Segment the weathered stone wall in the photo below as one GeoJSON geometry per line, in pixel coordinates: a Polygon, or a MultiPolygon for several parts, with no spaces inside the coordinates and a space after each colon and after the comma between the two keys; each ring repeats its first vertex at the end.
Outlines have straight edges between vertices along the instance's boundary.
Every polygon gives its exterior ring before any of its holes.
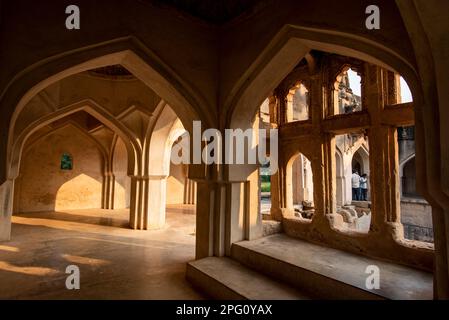
{"type": "Polygon", "coordinates": [[[167,195],[166,202],[168,204],[183,204],[184,202],[185,183],[186,175],[185,169],[184,169],[182,164],[178,165],[171,163],[170,166],[170,175],[167,179],[167,190],[166,197],[167,195]]]}
{"type": "Polygon", "coordinates": [[[404,224],[408,224],[420,226],[430,228],[432,228],[432,212],[431,207],[425,200],[421,199],[401,199],[401,222],[404,224]]]}
{"type": "Polygon", "coordinates": [[[103,159],[94,142],[80,133],[81,132],[70,125],[59,129],[40,139],[30,146],[24,154],[19,178],[16,182],[15,189],[17,202],[16,203],[15,212],[21,212],[54,211],[72,209],[101,208],[102,184],[102,165],[103,159]],[[69,153],[73,158],[73,170],[60,170],[60,163],[62,153],[69,153]]]}
{"type": "Polygon", "coordinates": [[[378,257],[428,270],[432,269],[433,259],[433,245],[414,241],[405,241],[402,226],[400,222],[399,173],[397,138],[397,125],[413,125],[413,104],[397,104],[396,100],[386,100],[386,88],[392,88],[398,83],[389,81],[392,72],[375,65],[333,55],[323,62],[312,76],[307,69],[298,67],[291,72],[274,91],[277,101],[278,113],[285,113],[286,89],[298,80],[310,83],[311,107],[311,120],[296,122],[286,122],[282,115],[278,124],[280,131],[279,153],[280,157],[279,187],[280,201],[272,201],[271,215],[280,211],[282,215],[281,220],[286,234],[313,242],[317,242],[341,249],[378,257]],[[292,197],[288,184],[289,176],[287,161],[300,151],[312,161],[314,189],[314,214],[312,220],[300,219],[294,215],[289,205],[292,197]],[[362,92],[363,108],[360,112],[335,115],[333,108],[338,106],[333,92],[323,92],[324,88],[332,88],[335,73],[348,64],[357,66],[362,75],[362,92]],[[363,211],[356,207],[353,219],[345,219],[337,210],[338,200],[350,201],[351,193],[350,179],[342,186],[343,177],[351,177],[352,161],[355,156],[360,164],[360,171],[369,175],[371,207],[361,216],[363,211]],[[341,140],[341,135],[349,140],[345,148],[341,140]],[[340,184],[336,186],[337,178],[337,170],[340,184]],[[365,141],[358,137],[367,137],[369,141],[365,141]],[[354,226],[357,231],[347,227],[354,226]],[[343,190],[347,191],[342,198],[343,190]],[[337,198],[338,188],[341,190],[337,198]]]}
{"type": "Polygon", "coordinates": [[[119,138],[116,145],[114,150],[113,165],[113,173],[115,177],[114,194],[114,209],[129,208],[130,204],[130,192],[131,182],[129,177],[127,174],[127,153],[125,145],[123,141],[119,138]]]}

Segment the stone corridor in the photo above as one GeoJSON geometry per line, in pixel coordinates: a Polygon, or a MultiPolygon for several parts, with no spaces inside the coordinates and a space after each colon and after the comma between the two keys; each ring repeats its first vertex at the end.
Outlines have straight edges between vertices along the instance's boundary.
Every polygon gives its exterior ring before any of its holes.
{"type": "Polygon", "coordinates": [[[331,1],[263,0],[179,0],[79,1],[71,5],[64,1],[0,1],[0,299],[269,299],[449,299],[449,79],[448,74],[449,49],[448,0],[403,0],[370,2],[350,0],[331,1]],[[80,266],[82,290],[66,290],[67,265],[80,266]],[[68,7],[77,8],[81,28],[68,28],[68,7]]]}

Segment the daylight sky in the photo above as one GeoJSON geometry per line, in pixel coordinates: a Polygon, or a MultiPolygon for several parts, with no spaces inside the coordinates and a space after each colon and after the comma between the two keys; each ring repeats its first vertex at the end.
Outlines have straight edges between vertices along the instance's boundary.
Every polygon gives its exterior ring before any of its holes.
{"type": "MultiPolygon", "coordinates": [[[[350,84],[350,86],[353,91],[353,93],[359,96],[361,95],[360,78],[355,72],[350,69],[348,71],[348,76],[350,84]]],[[[402,103],[411,102],[412,100],[412,96],[409,88],[405,80],[401,77],[400,80],[402,103]]]]}

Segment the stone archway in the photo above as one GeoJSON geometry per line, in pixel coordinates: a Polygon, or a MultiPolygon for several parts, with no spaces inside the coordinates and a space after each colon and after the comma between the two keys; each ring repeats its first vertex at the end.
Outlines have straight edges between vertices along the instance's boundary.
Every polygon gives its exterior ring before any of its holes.
{"type": "Polygon", "coordinates": [[[313,194],[314,190],[313,185],[313,174],[310,161],[305,155],[299,152],[289,159],[286,166],[286,193],[287,209],[292,209],[296,205],[302,205],[303,202],[309,202],[313,208],[313,194]]]}
{"type": "Polygon", "coordinates": [[[369,154],[367,150],[364,146],[360,146],[353,154],[352,159],[352,169],[358,169],[358,173],[359,175],[366,174],[369,176],[370,169],[369,162],[369,154]]]}
{"type": "MultiPolygon", "coordinates": [[[[257,60],[244,75],[246,81],[238,82],[232,92],[227,98],[224,104],[227,112],[222,120],[224,127],[245,129],[258,127],[255,115],[259,106],[265,99],[268,93],[272,92],[275,88],[312,49],[330,52],[351,57],[356,57],[391,70],[397,70],[413,83],[417,84],[416,73],[407,61],[394,54],[385,46],[346,34],[341,33],[331,36],[324,31],[294,26],[285,26],[261,54],[257,60]],[[359,50],[351,49],[355,47],[360,48],[359,50]]],[[[226,231],[236,236],[228,236],[228,239],[248,239],[260,237],[261,221],[259,210],[255,210],[259,191],[257,185],[257,167],[248,165],[226,165],[224,169],[224,175],[228,181],[234,182],[231,187],[240,190],[249,190],[249,194],[243,197],[241,192],[233,192],[230,196],[232,200],[233,206],[229,208],[231,217],[242,215],[241,207],[251,208],[250,212],[244,212],[249,216],[243,219],[252,222],[246,231],[236,228],[232,228],[226,231]],[[245,185],[252,186],[247,189],[245,185]]],[[[224,246],[231,246],[229,242],[224,246]]],[[[319,176],[313,178],[320,180],[319,176]]]]}
{"type": "MultiPolygon", "coordinates": [[[[64,107],[59,110],[41,118],[31,124],[22,131],[20,133],[13,142],[10,165],[8,169],[9,175],[9,179],[12,183],[12,188],[14,188],[14,182],[18,175],[20,170],[24,148],[25,145],[30,138],[40,130],[47,126],[79,113],[84,112],[97,120],[115,133],[124,142],[126,153],[127,166],[126,169],[128,175],[134,175],[138,164],[138,156],[141,152],[138,143],[133,135],[123,124],[118,121],[105,109],[90,99],[86,99],[77,103],[64,107]]],[[[114,182],[112,171],[112,163],[111,158],[104,145],[99,142],[89,134],[85,133],[92,142],[93,140],[101,152],[103,161],[102,177],[103,177],[101,192],[101,208],[108,209],[112,209],[111,203],[113,186],[114,182]]],[[[9,201],[14,202],[14,193],[11,193],[9,201]]],[[[83,132],[83,129],[79,128],[78,131],[83,132]]],[[[76,127],[79,125],[71,124],[76,127]]]]}
{"type": "MultiPolygon", "coordinates": [[[[243,129],[259,127],[254,120],[257,109],[265,99],[268,93],[272,92],[275,88],[312,49],[330,52],[351,57],[356,57],[391,70],[396,70],[417,87],[419,86],[417,80],[415,71],[407,61],[393,53],[383,45],[350,35],[341,33],[329,35],[326,31],[295,26],[285,26],[260,55],[259,57],[243,76],[245,80],[238,82],[224,103],[226,112],[221,122],[225,128],[239,128],[243,129]],[[351,48],[359,48],[357,51],[351,48]]],[[[251,208],[246,220],[252,221],[251,226],[247,232],[236,228],[227,231],[236,234],[235,238],[231,235],[227,239],[244,239],[246,234],[246,238],[260,237],[261,223],[261,218],[256,206],[259,191],[257,185],[257,170],[256,166],[228,165],[224,167],[224,175],[228,181],[237,181],[232,186],[237,190],[249,190],[249,194],[243,198],[239,192],[235,192],[230,195],[233,204],[230,217],[242,215],[241,207],[251,208]],[[252,186],[247,189],[243,186],[246,184],[252,186]]],[[[230,242],[225,244],[230,247],[230,242]]]]}
{"type": "Polygon", "coordinates": [[[420,197],[420,196],[417,190],[416,183],[416,167],[415,158],[416,157],[412,156],[404,162],[401,166],[400,172],[401,182],[401,192],[402,196],[416,197],[420,197]]]}
{"type": "Polygon", "coordinates": [[[23,147],[27,139],[35,132],[41,128],[55,121],[80,111],[84,111],[96,118],[117,133],[124,140],[128,153],[128,174],[134,174],[136,167],[136,156],[139,153],[138,144],[130,131],[103,108],[92,100],[87,99],[65,107],[59,110],[34,122],[30,125],[18,135],[15,141],[11,141],[11,148],[8,172],[8,177],[11,181],[16,178],[20,165],[20,160],[23,147]]]}
{"type": "MultiPolygon", "coordinates": [[[[95,68],[116,64],[122,64],[140,80],[152,89],[162,98],[170,102],[186,129],[190,129],[194,119],[201,119],[198,114],[203,114],[203,120],[208,118],[199,109],[201,98],[194,94],[192,89],[186,87],[185,83],[166,66],[162,65],[160,61],[152,61],[150,56],[146,56],[144,60],[131,49],[121,50],[104,55],[104,50],[117,50],[117,43],[110,43],[106,44],[99,44],[96,50],[89,48],[78,50],[78,55],[69,54],[51,58],[45,66],[35,65],[27,71],[27,76],[41,80],[20,96],[8,95],[9,91],[1,98],[17,102],[17,106],[11,113],[11,120],[8,138],[7,152],[5,153],[8,171],[6,175],[7,179],[0,187],[1,195],[4,211],[0,235],[0,239],[8,239],[10,235],[10,222],[12,210],[13,183],[20,161],[20,146],[17,150],[17,144],[13,141],[15,122],[24,106],[39,92],[53,83],[77,73],[95,68]],[[47,76],[50,69],[54,74],[47,76]]],[[[133,147],[127,142],[128,153],[133,159],[128,160],[128,171],[133,170],[132,174],[137,177],[142,176],[144,167],[135,160],[143,156],[136,142],[133,147]]],[[[141,51],[141,44],[124,39],[121,44],[135,49],[135,51],[141,51]]],[[[146,221],[141,217],[136,220],[142,223],[132,224],[135,228],[147,228],[146,221]]],[[[137,178],[131,181],[135,184],[141,184],[141,179],[137,178]]],[[[25,83],[30,80],[23,76],[21,81],[25,83]]],[[[13,85],[20,86],[20,81],[16,81],[13,85]]],[[[26,137],[22,135],[21,141],[26,137]]],[[[101,111],[98,115],[103,116],[101,111]]],[[[142,207],[140,204],[135,207],[142,207]]],[[[131,204],[136,203],[131,200],[131,204]]]]}
{"type": "Polygon", "coordinates": [[[105,187],[107,182],[108,166],[108,154],[104,147],[75,122],[70,120],[66,123],[55,127],[50,131],[40,134],[38,132],[25,142],[27,145],[22,157],[19,176],[14,180],[14,213],[44,212],[42,211],[56,212],[62,210],[103,208],[106,196],[105,187]],[[62,168],[62,156],[70,154],[70,167],[62,168]]]}
{"type": "Polygon", "coordinates": [[[341,206],[346,205],[346,178],[344,172],[344,166],[343,157],[341,152],[337,147],[336,150],[335,154],[336,160],[336,199],[337,205],[341,206]]]}
{"type": "MultiPolygon", "coordinates": [[[[281,43],[277,42],[276,49],[270,48],[263,52],[257,62],[250,68],[245,76],[246,81],[242,82],[240,87],[235,89],[235,95],[228,98],[227,102],[228,112],[223,122],[232,128],[250,128],[254,126],[253,115],[268,92],[272,91],[276,86],[293,68],[305,55],[310,49],[314,49],[352,57],[356,56],[368,62],[389,70],[393,70],[402,74],[416,91],[413,96],[420,95],[420,84],[413,66],[404,59],[391,53],[388,49],[379,44],[367,43],[360,39],[347,35],[339,34],[331,40],[325,36],[326,32],[321,31],[314,35],[314,30],[309,29],[305,38],[300,27],[292,27],[281,43]],[[360,48],[358,52],[349,48],[348,44],[360,48]]],[[[225,175],[230,182],[236,184],[240,183],[244,186],[249,186],[249,190],[258,189],[251,177],[252,171],[252,166],[240,166],[230,165],[225,167],[225,175]]],[[[253,193],[243,198],[238,194],[233,193],[228,196],[240,206],[232,206],[227,214],[232,216],[243,217],[244,221],[257,221],[256,211],[244,212],[238,210],[242,207],[251,208],[253,193]]],[[[328,222],[326,222],[325,215],[331,218],[331,214],[326,214],[321,209],[323,217],[316,216],[317,223],[312,223],[316,229],[329,229],[328,222]]],[[[331,173],[318,171],[317,181],[321,181],[328,188],[333,187],[331,183],[327,185],[323,181],[330,181],[331,173]]],[[[332,230],[332,235],[337,241],[344,241],[344,235],[332,230]]],[[[333,199],[326,199],[325,210],[333,210],[333,199]]],[[[323,154],[319,161],[322,164],[330,160],[323,154]]],[[[432,261],[432,251],[423,258],[427,261],[432,261]]],[[[250,225],[250,229],[257,230],[259,225],[255,223],[250,225]]],[[[334,151],[335,146],[331,141],[329,151],[334,151]]],[[[238,233],[242,231],[230,229],[229,233],[238,233]]],[[[403,244],[395,243],[394,245],[400,250],[403,244]]],[[[366,245],[368,237],[359,240],[366,245]]],[[[226,247],[231,245],[233,240],[229,237],[231,244],[225,243],[226,247]]],[[[405,246],[404,251],[410,251],[411,248],[405,246]]],[[[295,226],[295,232],[299,232],[299,226],[295,226]]],[[[305,234],[311,231],[305,230],[305,234]]],[[[239,240],[239,235],[235,238],[239,240]]]]}

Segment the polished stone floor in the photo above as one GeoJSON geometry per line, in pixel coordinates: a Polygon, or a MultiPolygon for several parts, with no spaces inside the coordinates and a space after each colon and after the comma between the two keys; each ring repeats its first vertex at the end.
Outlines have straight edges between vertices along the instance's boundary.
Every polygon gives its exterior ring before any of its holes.
{"type": "Polygon", "coordinates": [[[168,206],[167,211],[167,224],[163,230],[139,231],[127,229],[128,210],[84,210],[21,214],[13,216],[12,241],[0,243],[0,299],[204,299],[185,279],[186,262],[194,260],[195,228],[194,206],[168,206]],[[65,284],[68,275],[65,271],[68,265],[77,265],[80,270],[80,290],[67,290],[65,284]]]}

